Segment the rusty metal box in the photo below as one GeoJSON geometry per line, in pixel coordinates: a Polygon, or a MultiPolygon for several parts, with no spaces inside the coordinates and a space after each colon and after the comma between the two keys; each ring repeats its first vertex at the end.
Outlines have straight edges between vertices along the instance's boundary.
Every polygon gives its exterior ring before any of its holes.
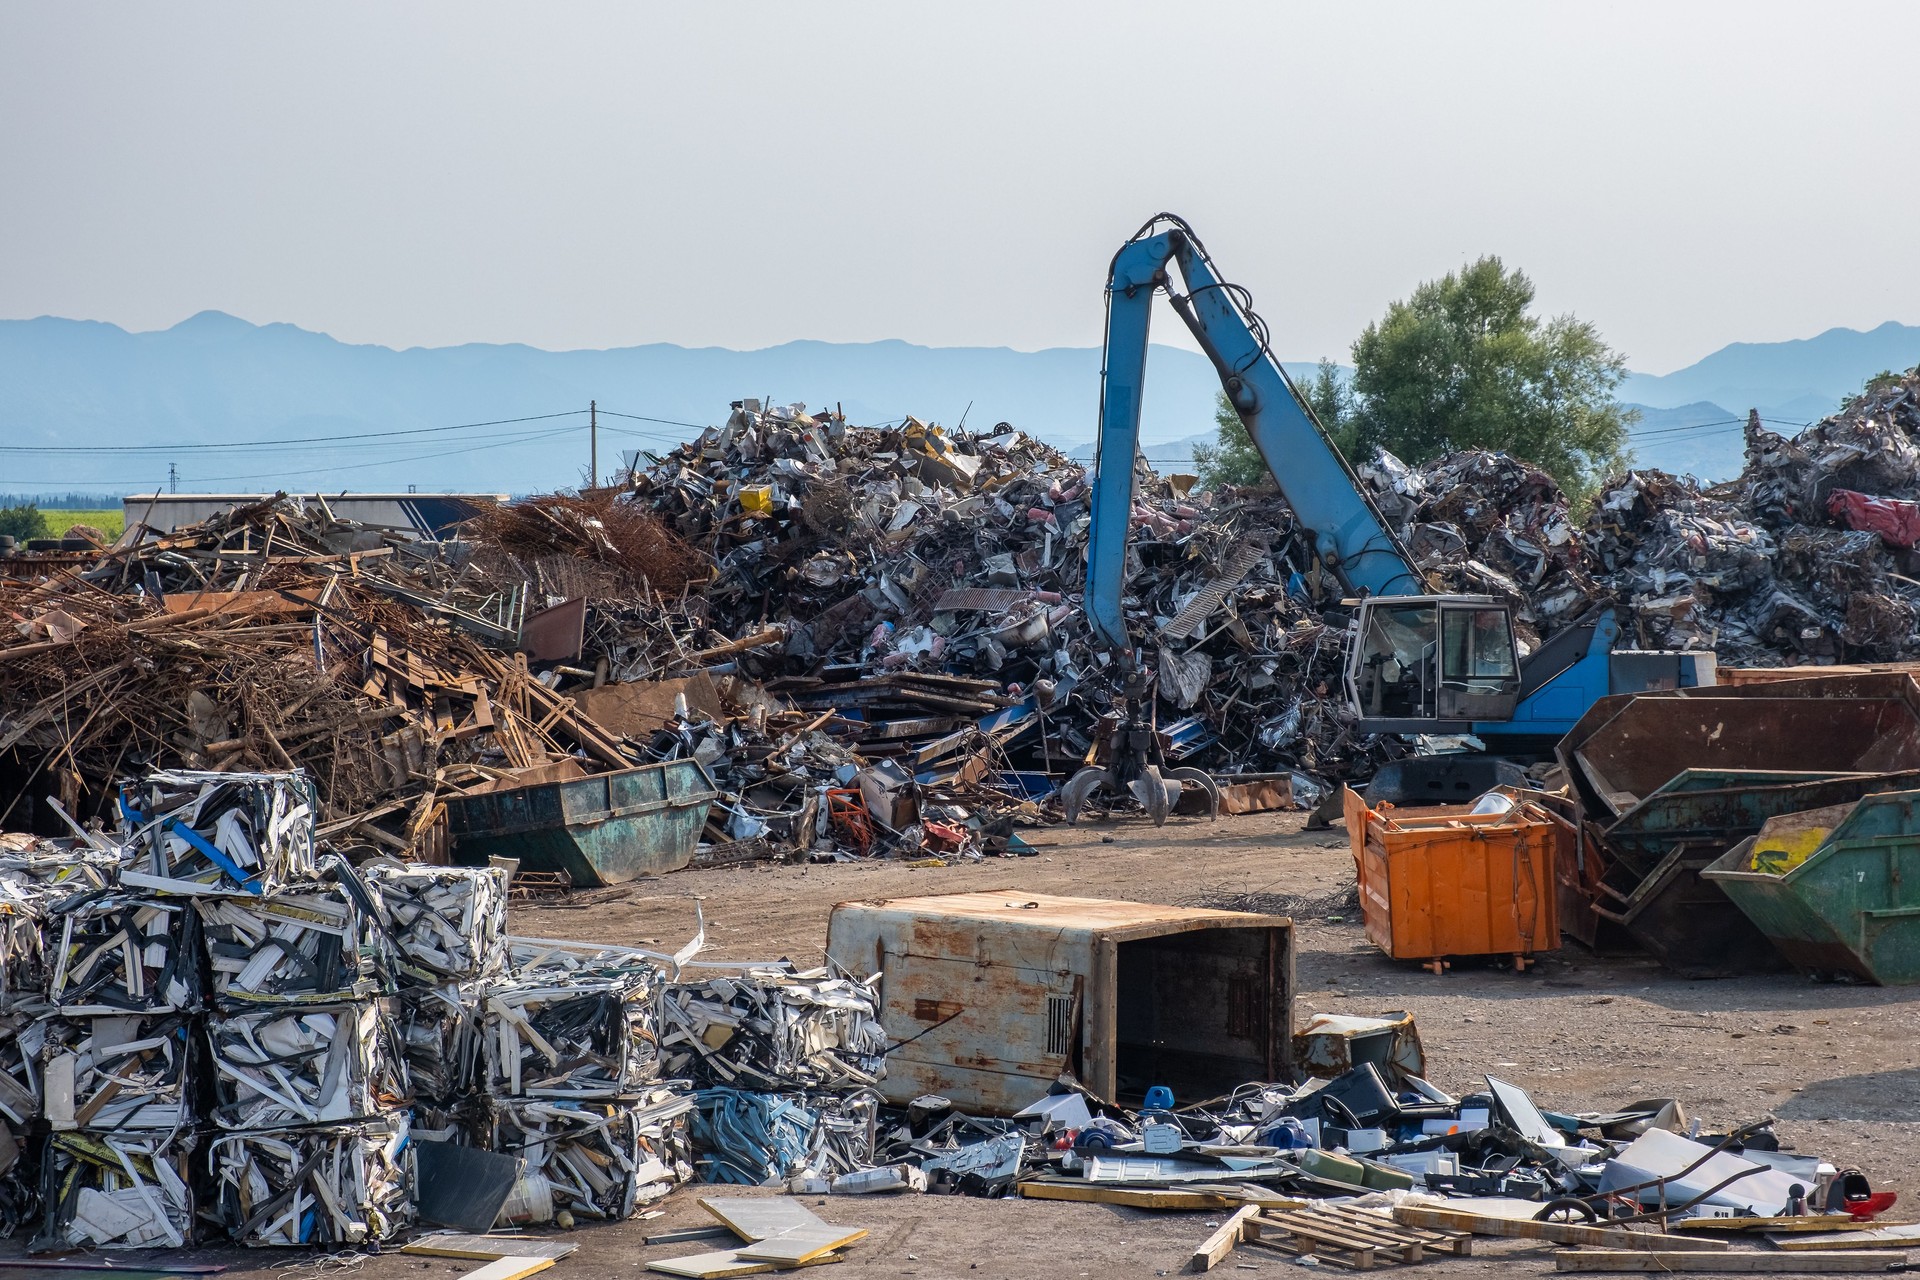
{"type": "Polygon", "coordinates": [[[945,1096],[964,1112],[1008,1114],[1038,1099],[1065,1072],[1101,1097],[1137,1105],[1151,1085],[1167,1085],[1182,1103],[1216,1097],[1247,1081],[1283,1079],[1291,1065],[1294,944],[1292,921],[1282,917],[1005,890],[839,904],[830,916],[828,954],[857,976],[881,972],[880,1018],[894,1043],[881,1091],[895,1104],[929,1093],[945,1096]]]}

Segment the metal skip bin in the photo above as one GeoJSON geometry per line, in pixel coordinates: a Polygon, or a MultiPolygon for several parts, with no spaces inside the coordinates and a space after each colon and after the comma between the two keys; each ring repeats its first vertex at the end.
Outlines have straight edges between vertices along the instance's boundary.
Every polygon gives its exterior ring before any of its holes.
{"type": "Polygon", "coordinates": [[[1920,790],[1872,794],[1851,805],[1771,821],[1755,836],[1736,846],[1700,874],[1720,887],[1795,966],[1819,978],[1846,974],[1883,985],[1920,984],[1920,790]]]}
{"type": "Polygon", "coordinates": [[[1560,743],[1557,753],[1579,801],[1581,824],[1573,862],[1561,868],[1563,926],[1590,946],[1616,926],[1669,967],[1698,977],[1779,968],[1780,954],[1702,871],[1771,816],[1850,800],[1901,785],[1893,771],[1920,770],[1920,687],[1904,672],[1874,672],[1602,698],[1560,743]]]}
{"type": "Polygon", "coordinates": [[[1574,840],[1573,825],[1518,791],[1503,788],[1491,794],[1505,796],[1509,806],[1504,813],[1473,813],[1474,806],[1446,806],[1403,813],[1390,809],[1371,809],[1350,789],[1345,793],[1346,817],[1356,868],[1364,922],[1369,939],[1391,958],[1418,960],[1439,971],[1450,956],[1511,955],[1517,968],[1525,968],[1536,953],[1555,950],[1560,943],[1555,868],[1561,844],[1574,840]]]}
{"type": "Polygon", "coordinates": [[[1248,1080],[1286,1079],[1292,1056],[1293,927],[1285,917],[1049,895],[1010,890],[839,904],[829,917],[829,960],[856,975],[880,972],[879,1015],[893,1046],[880,1090],[888,1101],[901,1105],[922,1094],[943,1095],[964,1112],[1007,1115],[1035,1101],[1065,1072],[1102,1097],[1138,1105],[1148,1087],[1163,1085],[1188,1102],[1222,1095],[1248,1080]]]}
{"type": "Polygon", "coordinates": [[[575,886],[597,887],[680,869],[689,863],[710,808],[719,793],[703,766],[695,760],[683,759],[583,777],[447,799],[447,818],[453,860],[460,865],[486,865],[490,857],[514,858],[526,870],[567,872],[575,886]]]}

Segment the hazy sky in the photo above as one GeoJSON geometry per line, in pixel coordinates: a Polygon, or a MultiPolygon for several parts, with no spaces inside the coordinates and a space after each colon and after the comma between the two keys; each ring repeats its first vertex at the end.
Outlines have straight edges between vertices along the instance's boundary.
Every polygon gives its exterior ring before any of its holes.
{"type": "Polygon", "coordinates": [[[1099,343],[1103,273],[1116,246],[1157,209],[1191,219],[1228,275],[1250,286],[1285,358],[1343,357],[1358,328],[1416,283],[1489,251],[1532,273],[1545,308],[1593,319],[1639,370],[1664,373],[1732,340],[1772,340],[1920,317],[1920,118],[1901,72],[1920,34],[1920,5],[1835,3],[1451,4],[962,3],[118,4],[0,2],[0,317],[58,314],[157,329],[207,307],[394,346],[512,340],[548,347],[601,347],[657,341],[753,348],[799,338],[1037,347],[1099,343]]]}

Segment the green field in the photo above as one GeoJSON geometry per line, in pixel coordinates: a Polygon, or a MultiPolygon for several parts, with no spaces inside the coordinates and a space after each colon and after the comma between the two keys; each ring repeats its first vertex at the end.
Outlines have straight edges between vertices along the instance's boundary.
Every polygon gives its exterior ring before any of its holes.
{"type": "Polygon", "coordinates": [[[109,544],[117,539],[124,528],[124,511],[119,509],[106,510],[50,509],[42,508],[41,513],[48,527],[48,537],[62,537],[71,525],[80,524],[89,525],[101,531],[109,544]]]}

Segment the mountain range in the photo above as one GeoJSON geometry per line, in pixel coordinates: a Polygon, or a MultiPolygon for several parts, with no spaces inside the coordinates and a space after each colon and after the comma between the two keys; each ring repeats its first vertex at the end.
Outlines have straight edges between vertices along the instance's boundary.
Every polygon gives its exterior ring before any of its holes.
{"type": "MultiPolygon", "coordinates": [[[[259,325],[211,310],[159,331],[132,332],[108,323],[47,317],[0,322],[0,442],[0,492],[47,492],[71,488],[139,490],[163,485],[172,466],[182,490],[227,491],[284,488],[532,491],[581,482],[588,454],[586,405],[600,404],[600,470],[610,473],[623,450],[664,449],[725,417],[729,402],[745,398],[841,407],[856,424],[897,421],[906,415],[982,429],[1004,420],[1059,446],[1084,453],[1093,435],[1101,354],[1098,349],[931,348],[899,341],[844,343],[801,341],[750,351],[654,344],[604,350],[547,351],[519,344],[397,349],[344,342],[288,324],[259,325]],[[243,440],[267,445],[239,453],[208,448],[243,440]]],[[[1628,376],[1620,395],[1643,413],[1634,431],[1637,461],[1720,479],[1739,470],[1740,423],[1751,406],[1784,427],[1817,419],[1876,372],[1920,363],[1920,327],[1888,323],[1867,332],[1834,328],[1813,338],[1777,343],[1734,343],[1672,374],[1628,376]]],[[[1163,469],[1181,464],[1195,441],[1209,439],[1217,379],[1204,357],[1181,348],[1153,347],[1143,412],[1142,443],[1163,469]]]]}

